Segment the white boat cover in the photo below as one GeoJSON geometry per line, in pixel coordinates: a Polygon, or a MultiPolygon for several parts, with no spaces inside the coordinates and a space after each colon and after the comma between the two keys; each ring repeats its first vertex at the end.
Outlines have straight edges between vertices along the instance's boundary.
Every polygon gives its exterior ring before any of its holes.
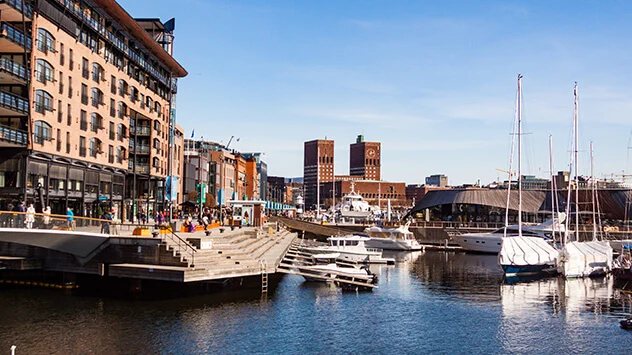
{"type": "Polygon", "coordinates": [[[554,248],[542,238],[525,236],[509,236],[502,239],[501,250],[499,254],[499,261],[500,265],[524,266],[537,265],[556,265],[559,254],[558,250],[554,248]]]}
{"type": "Polygon", "coordinates": [[[612,269],[613,257],[613,249],[607,241],[598,241],[580,242],[574,241],[566,244],[561,253],[562,265],[561,272],[567,277],[581,277],[608,273],[612,269]]]}

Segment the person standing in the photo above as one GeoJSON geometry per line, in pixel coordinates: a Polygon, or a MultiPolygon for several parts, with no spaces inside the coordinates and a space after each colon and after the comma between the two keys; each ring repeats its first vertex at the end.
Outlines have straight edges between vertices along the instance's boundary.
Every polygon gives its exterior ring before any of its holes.
{"type": "Polygon", "coordinates": [[[100,216],[101,222],[101,233],[108,234],[110,234],[110,224],[111,216],[109,212],[105,211],[104,211],[102,215],[100,216]]]}
{"type": "Polygon", "coordinates": [[[51,212],[51,208],[52,207],[48,206],[44,209],[43,213],[44,217],[43,218],[44,227],[45,229],[49,229],[49,225],[51,221],[51,216],[50,218],[51,212]]]}
{"type": "Polygon", "coordinates": [[[67,227],[72,231],[76,230],[75,229],[74,224],[74,213],[70,207],[68,207],[66,212],[67,218],[67,227]]]}
{"type": "Polygon", "coordinates": [[[23,201],[21,201],[19,206],[17,208],[18,215],[17,216],[18,221],[17,226],[18,228],[22,228],[24,227],[25,211],[26,213],[25,202],[23,201]]]}
{"type": "Polygon", "coordinates": [[[26,228],[28,229],[32,229],[34,221],[35,221],[35,209],[33,205],[34,204],[30,204],[26,211],[26,216],[25,220],[26,228]]]}

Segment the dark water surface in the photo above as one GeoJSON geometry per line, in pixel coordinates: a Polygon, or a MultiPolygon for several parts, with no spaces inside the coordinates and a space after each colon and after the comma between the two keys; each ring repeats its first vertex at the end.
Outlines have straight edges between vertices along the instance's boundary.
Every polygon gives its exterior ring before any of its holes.
{"type": "Polygon", "coordinates": [[[364,354],[401,353],[492,354],[632,354],[632,332],[619,329],[618,320],[632,311],[632,298],[616,289],[611,278],[566,280],[555,278],[510,285],[502,282],[502,273],[493,256],[432,252],[395,254],[401,261],[395,266],[372,267],[380,276],[379,289],[369,293],[343,293],[332,285],[304,283],[300,276],[288,275],[265,300],[256,293],[229,293],[163,301],[139,301],[73,296],[55,290],[37,289],[0,289],[0,354],[9,354],[10,344],[18,345],[16,354],[251,354],[255,353],[326,354],[345,353],[364,354]]]}

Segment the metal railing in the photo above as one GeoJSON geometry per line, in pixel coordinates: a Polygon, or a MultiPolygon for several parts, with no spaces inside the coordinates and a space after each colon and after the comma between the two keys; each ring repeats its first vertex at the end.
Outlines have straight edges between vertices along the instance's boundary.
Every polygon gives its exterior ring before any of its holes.
{"type": "Polygon", "coordinates": [[[25,3],[21,0],[5,0],[1,2],[8,4],[9,5],[16,10],[22,13],[23,12],[24,13],[26,17],[32,18],[33,13],[33,9],[31,5],[27,3],[25,3]]]}
{"type": "Polygon", "coordinates": [[[24,65],[15,62],[9,59],[2,57],[4,58],[0,58],[0,68],[7,72],[8,72],[24,80],[26,80],[28,76],[27,71],[24,65]]]}
{"type": "Polygon", "coordinates": [[[28,135],[26,131],[24,131],[2,125],[0,125],[0,140],[6,141],[12,143],[20,144],[25,145],[28,143],[27,139],[28,135]]]}
{"type": "Polygon", "coordinates": [[[175,233],[171,227],[161,226],[159,227],[160,235],[164,236],[170,240],[171,244],[167,242],[168,246],[174,247],[175,251],[186,258],[184,259],[190,260],[190,267],[195,267],[195,255],[197,251],[192,245],[182,238],[175,233]]]}
{"type": "Polygon", "coordinates": [[[138,134],[139,135],[150,135],[151,133],[151,128],[148,126],[139,126],[135,127],[133,126],[131,127],[130,128],[130,135],[138,134]]]}
{"type": "Polygon", "coordinates": [[[25,36],[23,32],[12,26],[7,23],[3,22],[0,26],[0,32],[3,36],[7,38],[13,42],[27,48],[30,51],[32,47],[32,41],[30,37],[25,36]]]}
{"type": "Polygon", "coordinates": [[[0,105],[6,108],[11,109],[17,111],[21,113],[27,113],[29,109],[29,105],[27,100],[18,96],[14,94],[3,91],[0,91],[0,105]]]}

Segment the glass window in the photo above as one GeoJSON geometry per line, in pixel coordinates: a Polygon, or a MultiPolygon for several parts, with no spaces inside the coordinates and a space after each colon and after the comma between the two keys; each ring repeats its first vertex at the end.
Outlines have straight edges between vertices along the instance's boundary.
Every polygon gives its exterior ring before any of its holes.
{"type": "Polygon", "coordinates": [[[99,64],[97,63],[93,63],[92,66],[92,79],[93,81],[98,83],[105,80],[104,77],[104,71],[103,67],[99,64]]]}
{"type": "Polygon", "coordinates": [[[50,63],[43,59],[37,59],[36,66],[36,79],[40,82],[45,84],[48,82],[54,82],[54,69],[50,63]]]}
{"type": "Polygon", "coordinates": [[[41,121],[36,121],[34,127],[34,139],[35,143],[41,144],[45,141],[47,141],[51,140],[51,128],[52,128],[49,124],[44,121],[39,120],[41,121]]]}
{"type": "Polygon", "coordinates": [[[36,90],[35,101],[35,107],[36,111],[40,113],[44,113],[46,111],[53,111],[52,102],[52,97],[50,94],[43,90],[36,90]]]}
{"type": "Polygon", "coordinates": [[[55,52],[55,39],[50,32],[42,28],[38,28],[38,33],[37,46],[39,50],[45,53],[51,52],[55,52]]]}
{"type": "Polygon", "coordinates": [[[93,112],[91,115],[90,127],[92,132],[98,132],[99,129],[103,129],[103,120],[101,115],[93,112]]]}

